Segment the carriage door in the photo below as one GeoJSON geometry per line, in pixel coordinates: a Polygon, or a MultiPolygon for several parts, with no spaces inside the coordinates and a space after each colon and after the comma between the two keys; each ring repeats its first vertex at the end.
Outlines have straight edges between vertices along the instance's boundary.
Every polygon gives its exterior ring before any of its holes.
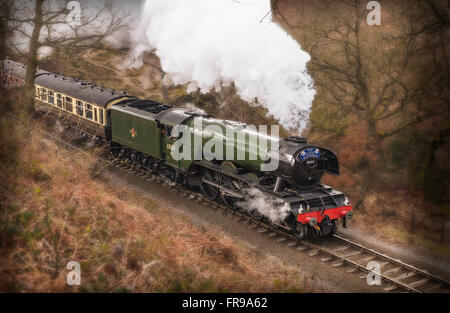
{"type": "Polygon", "coordinates": [[[174,159],[172,155],[171,151],[173,144],[179,139],[177,138],[172,136],[173,131],[173,127],[169,126],[165,126],[164,131],[164,152],[166,160],[167,163],[178,168],[180,167],[180,161],[174,159]]]}

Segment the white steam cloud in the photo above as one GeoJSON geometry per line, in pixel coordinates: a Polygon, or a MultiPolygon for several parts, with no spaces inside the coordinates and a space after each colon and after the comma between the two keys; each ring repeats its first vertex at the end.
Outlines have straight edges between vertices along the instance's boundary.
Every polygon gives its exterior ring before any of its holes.
{"type": "Polygon", "coordinates": [[[255,99],[284,127],[301,131],[306,127],[310,109],[315,93],[312,79],[307,72],[306,65],[310,58],[309,54],[302,50],[299,44],[282,29],[270,19],[270,0],[264,0],[147,0],[144,4],[138,26],[132,34],[133,49],[131,55],[134,67],[142,66],[142,52],[153,51],[160,59],[162,68],[167,74],[172,82],[177,85],[188,84],[188,91],[195,91],[198,87],[202,93],[206,93],[213,89],[217,91],[233,82],[241,99],[249,102],[255,99]]]}
{"type": "Polygon", "coordinates": [[[251,188],[253,189],[248,190],[248,196],[243,200],[236,203],[237,205],[250,213],[256,211],[267,218],[272,222],[277,223],[284,221],[286,217],[290,214],[290,208],[289,204],[280,199],[273,198],[269,197],[259,190],[255,188],[251,188]]]}

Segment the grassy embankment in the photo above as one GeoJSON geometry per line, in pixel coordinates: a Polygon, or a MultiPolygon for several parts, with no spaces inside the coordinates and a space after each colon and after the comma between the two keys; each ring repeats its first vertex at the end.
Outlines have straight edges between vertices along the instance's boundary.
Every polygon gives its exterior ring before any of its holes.
{"type": "Polygon", "coordinates": [[[18,112],[11,104],[21,102],[15,93],[10,93],[8,103],[2,103],[0,123],[0,180],[2,186],[0,190],[0,292],[144,292],[168,292],[275,291],[312,291],[314,287],[310,277],[304,277],[296,270],[248,249],[221,234],[194,226],[179,214],[175,215],[169,209],[134,191],[115,185],[102,176],[103,163],[93,156],[66,150],[43,138],[36,128],[40,126],[34,121],[21,117],[13,118],[4,111],[18,112]],[[81,287],[69,287],[66,283],[67,270],[65,266],[71,259],[81,263],[81,287]]]}

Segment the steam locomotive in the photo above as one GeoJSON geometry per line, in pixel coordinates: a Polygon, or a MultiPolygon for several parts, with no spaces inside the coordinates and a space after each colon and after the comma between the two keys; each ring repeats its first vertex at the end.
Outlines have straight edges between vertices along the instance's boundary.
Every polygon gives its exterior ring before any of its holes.
{"type": "MultiPolygon", "coordinates": [[[[259,145],[262,136],[278,144],[279,148],[275,153],[269,149],[260,149],[263,153],[251,158],[251,150],[255,148],[248,139],[239,145],[237,138],[247,138],[255,132],[243,123],[217,119],[204,113],[183,108],[176,108],[148,99],[143,99],[55,73],[39,70],[35,77],[35,107],[39,112],[53,116],[72,128],[79,128],[95,137],[107,142],[109,153],[138,167],[157,174],[170,183],[189,188],[199,188],[205,197],[211,200],[223,201],[227,206],[246,213],[258,220],[263,220],[300,238],[311,236],[328,236],[336,232],[340,221],[345,228],[353,213],[349,200],[343,193],[321,183],[322,176],[326,173],[339,175],[339,166],[337,156],[331,150],[309,143],[304,138],[294,137],[279,139],[257,133],[253,144],[259,145]],[[204,149],[210,140],[229,134],[233,134],[234,158],[209,158],[204,155],[204,149]],[[181,136],[192,137],[191,153],[201,156],[181,159],[173,156],[174,146],[181,136]],[[274,220],[257,207],[248,204],[256,197],[264,197],[264,203],[271,203],[271,210],[285,210],[281,220],[274,220]],[[278,168],[270,171],[262,171],[261,166],[277,157],[278,168]],[[196,135],[201,138],[200,144],[194,145],[196,135]],[[193,124],[201,120],[200,130],[193,124]],[[234,156],[240,153],[245,157],[239,159],[234,156]],[[186,132],[180,132],[181,125],[186,132]]],[[[22,85],[25,77],[25,65],[5,59],[1,68],[2,82],[7,87],[17,87],[22,85]]],[[[227,149],[228,140],[224,142],[223,151],[227,149]]]]}

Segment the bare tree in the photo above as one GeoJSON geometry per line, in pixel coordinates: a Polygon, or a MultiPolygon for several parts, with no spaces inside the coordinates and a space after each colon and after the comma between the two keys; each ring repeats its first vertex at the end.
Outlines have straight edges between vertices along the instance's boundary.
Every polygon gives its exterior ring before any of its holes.
{"type": "Polygon", "coordinates": [[[450,153],[449,147],[450,139],[450,82],[449,51],[450,47],[449,32],[450,19],[449,15],[450,5],[449,1],[429,0],[422,0],[417,3],[417,13],[410,16],[415,22],[414,34],[418,35],[421,39],[420,44],[424,50],[422,56],[425,64],[421,68],[422,81],[425,91],[423,96],[424,100],[423,110],[427,112],[432,118],[431,126],[424,129],[420,134],[424,143],[423,148],[426,152],[419,174],[420,185],[424,192],[425,200],[440,203],[448,201],[448,189],[450,185],[448,174],[437,165],[437,155],[439,151],[446,151],[450,153]]]}
{"type": "MultiPolygon", "coordinates": [[[[378,160],[383,160],[382,148],[394,139],[405,140],[398,136],[408,136],[408,158],[412,159],[410,171],[415,180],[421,180],[420,188],[439,191],[448,179],[438,179],[437,173],[442,172],[436,165],[437,153],[446,147],[450,141],[450,85],[449,56],[449,2],[445,0],[381,1],[383,16],[381,26],[369,26],[366,22],[368,0],[329,0],[296,2],[284,0],[272,0],[272,12],[275,18],[292,34],[311,55],[311,60],[308,66],[318,90],[312,112],[313,126],[333,135],[353,124],[367,124],[369,139],[365,148],[378,153],[378,160]],[[291,13],[295,6],[300,15],[296,16],[291,13]],[[286,11],[287,3],[291,11],[286,11]]],[[[368,179],[361,180],[370,183],[374,181],[370,169],[366,169],[368,179]]],[[[378,165],[372,164],[372,170],[378,165]]],[[[434,193],[431,198],[438,198],[434,193]]]]}
{"type": "Polygon", "coordinates": [[[423,30],[417,30],[417,22],[411,13],[417,11],[417,3],[401,2],[383,3],[385,12],[397,12],[398,16],[412,17],[395,24],[396,14],[386,25],[371,27],[366,23],[367,1],[349,0],[308,2],[309,9],[315,11],[309,20],[299,20],[297,24],[290,23],[278,7],[279,1],[275,0],[271,6],[276,17],[291,31],[301,33],[300,41],[311,54],[310,68],[319,92],[318,100],[331,106],[338,106],[344,116],[354,115],[357,122],[365,122],[376,149],[379,150],[382,140],[419,123],[430,116],[430,112],[423,108],[425,96],[429,91],[429,77],[422,75],[420,65],[426,48],[421,43],[423,30]]]}
{"type": "Polygon", "coordinates": [[[5,52],[6,54],[7,41],[8,39],[11,35],[11,30],[8,24],[13,10],[13,0],[5,0],[1,2],[0,3],[0,60],[2,60],[6,57],[5,52]]]}
{"type": "Polygon", "coordinates": [[[15,38],[11,45],[19,55],[25,59],[27,67],[25,80],[24,97],[24,102],[28,109],[32,109],[34,78],[38,65],[46,60],[48,56],[41,56],[39,52],[43,49],[51,50],[56,49],[62,49],[67,51],[84,49],[99,46],[110,36],[125,27],[127,15],[110,2],[103,2],[100,7],[83,8],[79,23],[72,23],[66,18],[70,12],[66,1],[34,0],[34,6],[30,8],[30,1],[25,0],[13,3],[15,13],[11,20],[11,28],[14,32],[15,38]]]}

